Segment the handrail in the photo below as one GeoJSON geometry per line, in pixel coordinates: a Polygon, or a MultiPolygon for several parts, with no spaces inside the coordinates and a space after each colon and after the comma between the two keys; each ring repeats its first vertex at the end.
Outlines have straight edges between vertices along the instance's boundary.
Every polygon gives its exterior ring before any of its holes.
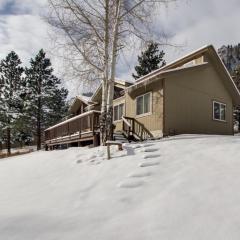
{"type": "Polygon", "coordinates": [[[64,121],[49,128],[44,131],[45,135],[45,140],[49,140],[54,139],[58,137],[63,137],[68,136],[71,138],[72,134],[78,134],[79,138],[81,138],[81,135],[85,132],[91,131],[94,136],[96,129],[99,129],[99,118],[100,112],[98,111],[90,111],[83,114],[81,114],[73,118],[68,119],[72,121],[64,121]]]}
{"type": "Polygon", "coordinates": [[[139,122],[134,118],[124,116],[122,117],[123,121],[123,133],[127,138],[131,138],[135,136],[142,141],[152,137],[152,134],[147,130],[143,124],[139,122]]]}
{"type": "Polygon", "coordinates": [[[130,127],[131,127],[131,125],[124,116],[122,116],[122,120],[130,127]]]}
{"type": "Polygon", "coordinates": [[[95,112],[96,113],[101,113],[100,111],[92,110],[91,111],[85,112],[81,114],[66,120],[61,122],[46,129],[44,131],[50,130],[65,124],[75,120],[83,117],[87,115],[89,115],[95,112]]]}

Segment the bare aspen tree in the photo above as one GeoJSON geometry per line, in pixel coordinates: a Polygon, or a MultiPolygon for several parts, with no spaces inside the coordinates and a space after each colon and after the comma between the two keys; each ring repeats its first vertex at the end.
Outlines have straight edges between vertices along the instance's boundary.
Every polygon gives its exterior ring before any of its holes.
{"type": "Polygon", "coordinates": [[[113,107],[114,87],[114,83],[116,72],[116,64],[118,48],[119,27],[120,23],[120,13],[122,1],[120,0],[116,0],[115,3],[114,20],[113,27],[112,46],[111,59],[112,59],[111,63],[111,67],[110,78],[108,81],[107,103],[107,134],[108,140],[111,140],[113,132],[112,124],[113,120],[113,107]]]}
{"type": "Polygon", "coordinates": [[[112,138],[112,122],[113,108],[114,86],[116,71],[117,58],[121,54],[120,50],[129,44],[129,38],[132,35],[142,40],[147,40],[147,33],[149,29],[151,16],[155,8],[161,4],[167,4],[176,0],[90,0],[48,0],[50,5],[50,10],[48,18],[48,22],[53,26],[58,36],[65,38],[65,43],[61,42],[63,48],[73,53],[73,59],[70,54],[68,57],[82,77],[80,80],[84,81],[83,76],[93,76],[101,81],[102,91],[101,116],[100,122],[101,136],[102,143],[112,138]]]}

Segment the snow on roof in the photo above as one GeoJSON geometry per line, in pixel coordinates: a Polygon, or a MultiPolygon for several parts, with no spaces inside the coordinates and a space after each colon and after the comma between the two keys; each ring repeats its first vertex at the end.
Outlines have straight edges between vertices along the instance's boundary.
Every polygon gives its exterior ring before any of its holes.
{"type": "Polygon", "coordinates": [[[166,69],[172,65],[177,63],[182,60],[195,54],[203,50],[208,48],[209,47],[214,47],[211,45],[207,45],[205,46],[204,46],[194,51],[189,53],[184,56],[177,59],[162,67],[151,72],[146,75],[141,77],[142,78],[137,79],[137,82],[140,82],[150,77],[151,77],[151,76],[163,71],[165,69],[166,69]]]}
{"type": "MultiPolygon", "coordinates": [[[[180,71],[188,69],[191,69],[202,66],[209,64],[206,62],[202,62],[204,63],[197,64],[190,66],[184,66],[171,69],[163,70],[157,74],[159,75],[157,76],[161,76],[168,73],[180,71]]],[[[148,79],[149,81],[154,78],[148,78],[143,80],[135,83],[134,85],[130,86],[126,89],[126,91],[134,89],[135,87],[139,87],[140,86],[144,83],[148,83],[148,79]]]]}
{"type": "Polygon", "coordinates": [[[129,83],[130,84],[134,84],[134,82],[129,80],[125,80],[117,78],[115,78],[115,82],[122,84],[129,83]]]}
{"type": "Polygon", "coordinates": [[[85,102],[85,103],[89,103],[87,102],[91,101],[91,97],[90,97],[83,95],[78,95],[77,98],[85,102]]]}

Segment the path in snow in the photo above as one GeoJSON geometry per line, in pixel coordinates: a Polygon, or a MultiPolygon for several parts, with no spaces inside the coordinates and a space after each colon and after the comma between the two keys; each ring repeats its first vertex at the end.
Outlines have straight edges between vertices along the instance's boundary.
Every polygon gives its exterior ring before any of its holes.
{"type": "MultiPolygon", "coordinates": [[[[158,158],[162,155],[155,153],[160,149],[154,148],[151,147],[155,145],[153,144],[149,143],[147,144],[137,145],[131,149],[136,149],[141,148],[139,152],[153,153],[155,154],[147,154],[143,155],[143,159],[145,159],[145,161],[138,164],[138,167],[144,168],[147,167],[155,167],[161,163],[157,160],[155,160],[153,159],[158,158]]],[[[148,171],[137,169],[135,172],[128,174],[128,178],[130,178],[118,184],[118,187],[123,188],[136,188],[141,186],[146,182],[144,181],[136,181],[136,178],[139,178],[146,179],[146,178],[151,176],[152,175],[152,171],[148,171]]]]}
{"type": "Polygon", "coordinates": [[[138,144],[126,144],[129,153],[135,153],[127,156],[127,150],[119,151],[113,148],[111,161],[106,160],[106,148],[73,148],[57,151],[40,151],[25,155],[10,158],[0,162],[0,240],[90,240],[150,240],[204,240],[240,240],[240,234],[240,175],[240,137],[226,136],[182,136],[138,144]],[[139,163],[147,163],[158,160],[158,165],[139,167],[139,163]],[[158,157],[143,159],[145,155],[162,154],[158,157]],[[95,165],[91,160],[102,163],[95,165]]]}

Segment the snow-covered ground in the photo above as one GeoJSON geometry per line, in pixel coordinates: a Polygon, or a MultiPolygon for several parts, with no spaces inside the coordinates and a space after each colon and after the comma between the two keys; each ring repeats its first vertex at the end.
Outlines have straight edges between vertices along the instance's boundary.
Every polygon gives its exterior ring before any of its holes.
{"type": "Polygon", "coordinates": [[[105,149],[101,147],[92,149],[84,148],[77,148],[48,152],[36,152],[12,158],[0,160],[0,239],[7,240],[122,240],[175,240],[184,239],[191,240],[205,239],[231,240],[240,240],[240,136],[202,136],[186,135],[162,140],[135,144],[127,144],[122,152],[114,151],[112,160],[105,160],[105,149]]]}
{"type": "MultiPolygon", "coordinates": [[[[35,151],[37,150],[37,147],[35,146],[25,146],[22,148],[11,148],[11,153],[17,153],[15,152],[24,153],[30,151],[28,150],[35,151]]],[[[7,149],[2,149],[1,151],[0,149],[0,154],[3,153],[7,153],[7,149]]]]}

